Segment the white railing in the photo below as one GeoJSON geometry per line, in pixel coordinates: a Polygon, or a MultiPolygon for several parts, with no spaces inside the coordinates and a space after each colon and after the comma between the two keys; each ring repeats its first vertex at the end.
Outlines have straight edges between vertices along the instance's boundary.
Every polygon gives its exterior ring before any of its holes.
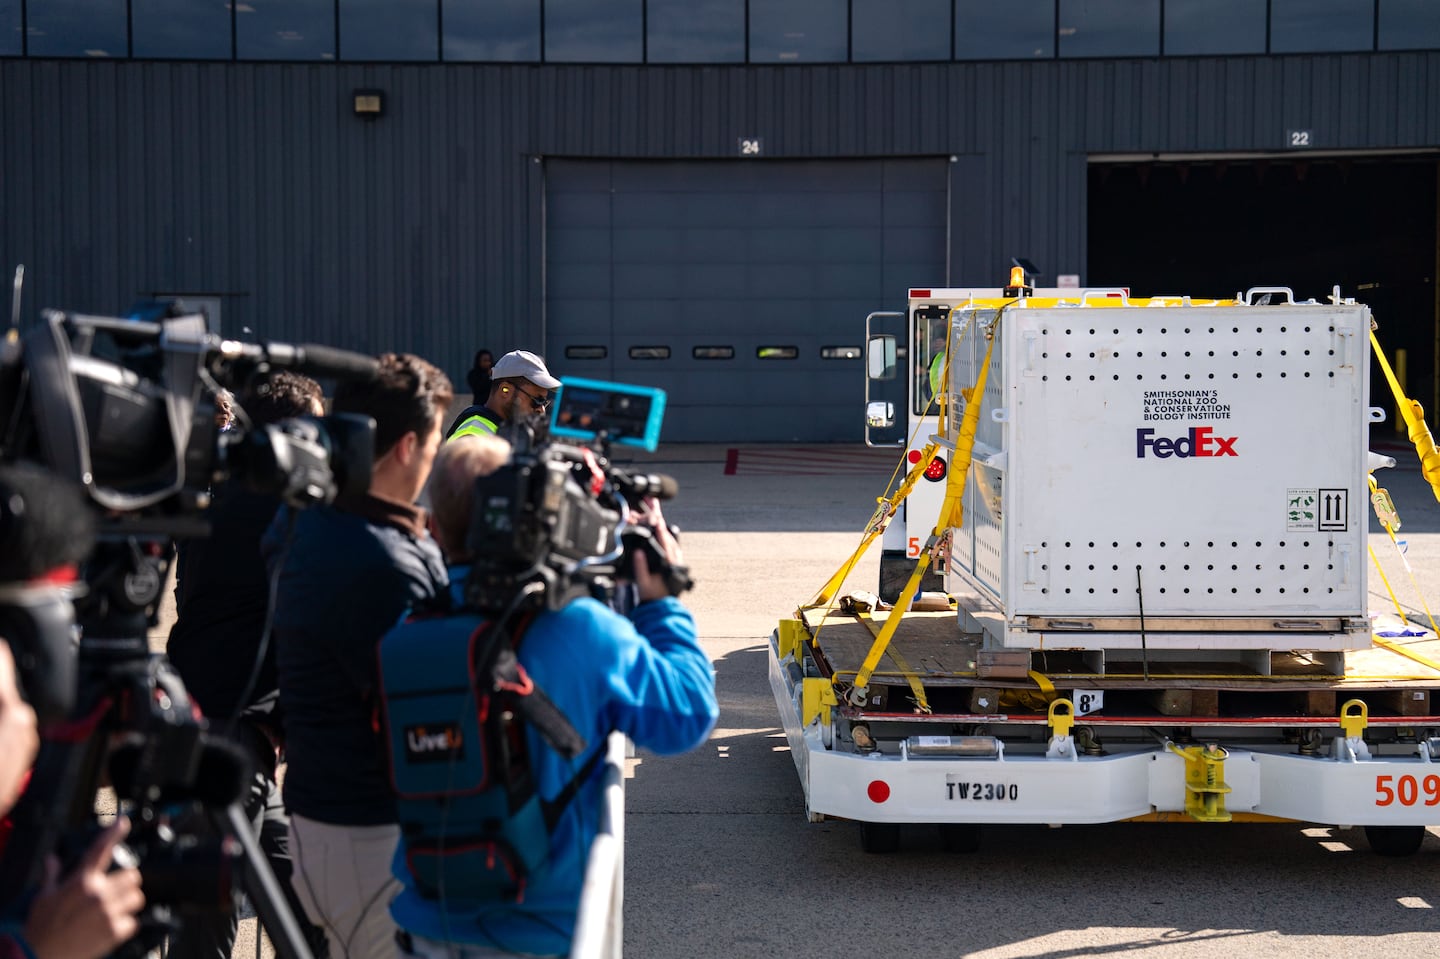
{"type": "Polygon", "coordinates": [[[625,769],[628,741],[622,733],[614,732],[609,735],[603,771],[600,826],[589,855],[569,959],[620,959],[623,951],[624,797],[625,769]]]}

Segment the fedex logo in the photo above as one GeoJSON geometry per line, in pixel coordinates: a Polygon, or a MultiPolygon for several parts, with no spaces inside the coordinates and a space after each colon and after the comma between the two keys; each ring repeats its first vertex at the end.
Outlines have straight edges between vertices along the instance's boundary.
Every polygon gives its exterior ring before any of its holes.
{"type": "Polygon", "coordinates": [[[1150,428],[1137,428],[1137,458],[1146,458],[1148,448],[1158,458],[1167,458],[1173,455],[1179,458],[1225,456],[1238,457],[1234,445],[1239,437],[1226,437],[1214,435],[1212,427],[1190,427],[1187,434],[1176,438],[1154,437],[1155,430],[1150,428]]]}

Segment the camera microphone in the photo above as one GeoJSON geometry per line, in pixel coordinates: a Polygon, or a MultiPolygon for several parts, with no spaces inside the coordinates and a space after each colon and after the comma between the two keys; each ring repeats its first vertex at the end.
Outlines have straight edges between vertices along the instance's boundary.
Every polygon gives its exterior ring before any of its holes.
{"type": "Polygon", "coordinates": [[[248,344],[226,340],[220,344],[220,354],[228,360],[242,360],[275,368],[292,370],[312,376],[364,380],[374,378],[378,368],[376,359],[368,355],[317,344],[297,344],[269,343],[261,345],[248,344]]]}
{"type": "Polygon", "coordinates": [[[635,499],[642,499],[646,497],[654,497],[659,500],[675,499],[679,491],[679,484],[674,478],[666,474],[655,473],[645,474],[626,474],[616,470],[613,474],[617,484],[624,494],[635,499]]]}

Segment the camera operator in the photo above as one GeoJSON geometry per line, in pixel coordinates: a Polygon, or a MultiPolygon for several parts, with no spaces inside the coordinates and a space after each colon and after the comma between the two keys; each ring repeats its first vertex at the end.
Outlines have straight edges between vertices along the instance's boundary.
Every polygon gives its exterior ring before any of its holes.
{"type": "Polygon", "coordinates": [[[373,381],[344,381],[336,390],[332,412],[368,415],[376,422],[371,486],[363,496],[303,511],[281,509],[264,542],[267,563],[278,570],[273,629],[287,759],[284,798],[290,814],[290,843],[294,861],[293,886],[311,920],[325,930],[331,959],[393,958],[395,927],[385,908],[398,887],[388,873],[399,835],[396,808],[385,768],[384,751],[373,724],[377,642],[409,606],[426,602],[447,587],[443,557],[427,531],[425,512],[414,505],[429,473],[453,390],[447,377],[430,363],[411,355],[384,354],[373,381]]]}
{"type": "MultiPolygon", "coordinates": [[[[54,854],[47,856],[40,888],[20,902],[0,903],[0,956],[4,959],[98,959],[132,937],[139,930],[136,915],[146,904],[137,867],[112,868],[112,851],[129,833],[129,821],[121,817],[94,840],[63,880],[60,861],[54,854]]],[[[0,474],[0,582],[31,585],[64,578],[55,573],[67,569],[73,578],[73,563],[88,553],[94,534],[86,504],[77,492],[51,475],[7,467],[0,474]]],[[[23,697],[17,679],[16,662],[9,643],[0,639],[0,817],[7,814],[24,788],[39,746],[36,712],[23,697]]],[[[8,821],[0,831],[0,846],[8,835],[8,821]]]]}
{"type": "MultiPolygon", "coordinates": [[[[275,708],[278,695],[273,644],[262,645],[267,623],[269,584],[260,547],[261,536],[281,504],[278,496],[249,491],[237,480],[218,490],[207,515],[212,527],[208,537],[180,542],[176,564],[176,621],[170,633],[167,652],[190,694],[209,718],[212,728],[238,744],[247,753],[254,771],[243,805],[255,836],[316,958],[324,957],[324,931],[304,921],[304,912],[290,885],[292,866],[288,845],[288,821],[276,781],[280,730],[275,708]]],[[[239,401],[252,426],[260,427],[294,417],[323,415],[323,392],[315,379],[282,370],[248,387],[239,401]]],[[[229,959],[235,939],[236,919],[233,909],[188,917],[170,943],[169,959],[229,959]]],[[[202,814],[191,824],[196,831],[209,831],[202,814]]]]}
{"type": "MultiPolygon", "coordinates": [[[[638,745],[662,754],[679,753],[702,744],[718,717],[712,665],[698,644],[693,616],[669,593],[664,579],[649,568],[646,556],[636,554],[634,575],[641,601],[626,618],[591,598],[576,599],[557,611],[540,613],[526,631],[517,652],[523,669],[587,742],[586,751],[568,762],[532,727],[526,730],[539,796],[552,802],[605,745],[607,733],[618,728],[638,745]]],[[[525,887],[523,900],[466,909],[422,895],[408,870],[403,847],[395,858],[395,875],[406,888],[391,904],[391,913],[404,932],[398,937],[403,952],[428,959],[477,959],[494,956],[555,956],[569,951],[588,854],[599,825],[599,778],[592,769],[552,830],[548,869],[525,887]]],[[[435,534],[450,563],[451,596],[461,604],[470,559],[465,546],[472,519],[475,480],[496,470],[508,460],[509,446],[503,440],[486,435],[452,439],[439,452],[430,486],[435,534]]],[[[662,552],[672,563],[680,562],[678,547],[651,500],[649,517],[662,552]]]]}
{"type": "Polygon", "coordinates": [[[8,644],[0,639],[0,815],[4,815],[13,805],[23,788],[27,774],[38,750],[39,743],[35,712],[22,698],[16,682],[14,660],[8,644]]]}

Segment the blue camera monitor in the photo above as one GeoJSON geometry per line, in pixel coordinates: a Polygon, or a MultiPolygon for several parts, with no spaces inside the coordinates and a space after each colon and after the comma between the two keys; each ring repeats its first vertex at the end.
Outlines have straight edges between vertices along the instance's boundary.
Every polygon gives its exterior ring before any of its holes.
{"type": "Polygon", "coordinates": [[[666,400],[665,391],[654,388],[569,377],[563,381],[552,407],[551,434],[589,440],[601,435],[611,443],[638,447],[651,452],[657,449],[666,400]]]}

